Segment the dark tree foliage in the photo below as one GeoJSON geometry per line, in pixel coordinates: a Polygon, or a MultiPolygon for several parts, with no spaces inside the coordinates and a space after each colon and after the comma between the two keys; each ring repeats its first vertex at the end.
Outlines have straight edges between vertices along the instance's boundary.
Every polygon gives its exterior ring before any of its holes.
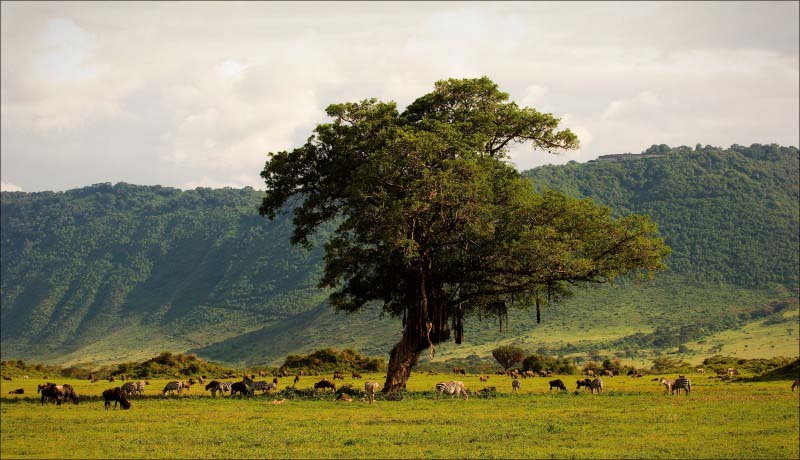
{"type": "Polygon", "coordinates": [[[509,346],[500,346],[492,351],[492,355],[497,362],[502,366],[504,370],[507,370],[516,364],[521,362],[525,357],[525,351],[519,347],[507,345],[509,346]]]}
{"type": "Polygon", "coordinates": [[[473,313],[504,315],[509,306],[539,305],[569,295],[571,287],[581,283],[604,283],[633,270],[655,271],[665,267],[660,260],[670,251],[656,235],[656,227],[646,216],[611,217],[610,211],[587,200],[575,200],[550,190],[540,194],[504,160],[511,144],[524,143],[549,151],[577,148],[579,140],[568,129],[558,130],[559,119],[529,108],[520,108],[488,78],[438,81],[433,92],[416,100],[401,114],[394,104],[370,100],[328,106],[327,113],[333,122],[318,125],[306,144],[289,152],[273,153],[262,172],[267,188],[260,213],[274,219],[287,203],[295,203],[293,243],[308,245],[310,236],[322,223],[335,222],[339,225],[325,248],[325,273],[320,286],[336,289],[329,299],[338,310],[357,311],[373,301],[381,301],[386,311],[403,319],[403,338],[392,350],[384,392],[402,390],[421,352],[451,338],[461,344],[464,318],[473,313]]]}

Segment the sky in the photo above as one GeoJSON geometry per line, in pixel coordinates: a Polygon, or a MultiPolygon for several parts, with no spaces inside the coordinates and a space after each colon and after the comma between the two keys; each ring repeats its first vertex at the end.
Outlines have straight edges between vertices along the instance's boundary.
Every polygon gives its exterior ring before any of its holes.
{"type": "Polygon", "coordinates": [[[544,164],[584,162],[606,154],[643,151],[652,144],[687,145],[776,144],[798,146],[800,135],[799,2],[698,2],[588,3],[572,2],[310,3],[3,2],[0,7],[0,175],[2,190],[64,190],[104,182],[170,186],[184,189],[226,186],[264,188],[259,174],[270,153],[302,146],[316,125],[327,121],[324,110],[329,104],[374,98],[396,101],[400,109],[432,90],[435,80],[488,76],[518,104],[553,114],[580,137],[581,150],[554,155],[520,146],[511,152],[511,160],[520,171],[544,164]]]}

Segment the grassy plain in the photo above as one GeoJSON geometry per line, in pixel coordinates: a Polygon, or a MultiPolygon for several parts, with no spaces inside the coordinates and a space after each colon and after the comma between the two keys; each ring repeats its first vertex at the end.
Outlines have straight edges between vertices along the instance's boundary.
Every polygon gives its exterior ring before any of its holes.
{"type": "MultiPolygon", "coordinates": [[[[691,375],[694,390],[690,396],[667,396],[650,375],[640,379],[623,377],[605,378],[606,392],[600,396],[574,392],[576,376],[557,376],[566,382],[570,393],[549,392],[548,378],[523,379],[521,392],[512,394],[509,377],[493,375],[485,385],[475,375],[461,378],[472,391],[468,401],[445,398],[435,402],[432,388],[436,381],[453,379],[449,374],[413,374],[408,386],[409,394],[401,401],[379,401],[371,406],[363,402],[336,402],[330,393],[311,400],[289,400],[273,406],[274,395],[249,398],[211,397],[196,385],[185,396],[163,397],[159,394],[166,380],[153,380],[143,398],[134,398],[132,410],[105,411],[99,394],[117,383],[71,381],[83,399],[79,405],[41,406],[36,396],[37,379],[2,381],[0,458],[10,458],[388,458],[798,458],[800,392],[791,393],[789,381],[727,383],[701,375],[691,375]],[[498,387],[496,398],[479,398],[474,391],[489,385],[498,387]],[[25,396],[7,396],[9,390],[24,387],[25,396]]],[[[309,388],[319,377],[303,377],[298,388],[309,388]]],[[[281,379],[280,388],[292,383],[290,379],[281,379]]],[[[359,388],[364,381],[346,381],[359,388]]],[[[380,380],[380,376],[372,375],[366,379],[380,380]]]]}

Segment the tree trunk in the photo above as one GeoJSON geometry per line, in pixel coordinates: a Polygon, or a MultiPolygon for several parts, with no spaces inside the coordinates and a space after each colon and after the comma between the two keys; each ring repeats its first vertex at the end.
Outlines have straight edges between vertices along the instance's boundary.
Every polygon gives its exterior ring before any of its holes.
{"type": "Polygon", "coordinates": [[[402,339],[395,345],[391,351],[386,380],[383,389],[383,393],[393,393],[405,389],[413,367],[417,364],[420,354],[428,347],[428,343],[417,335],[409,333],[409,328],[405,328],[402,339]]]}

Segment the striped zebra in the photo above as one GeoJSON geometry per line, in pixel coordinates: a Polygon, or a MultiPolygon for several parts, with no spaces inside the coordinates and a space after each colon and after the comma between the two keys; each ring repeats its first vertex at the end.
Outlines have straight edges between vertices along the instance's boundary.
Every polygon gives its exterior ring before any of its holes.
{"type": "Polygon", "coordinates": [[[590,389],[593,395],[596,391],[598,395],[599,394],[602,393],[604,389],[603,382],[601,378],[597,378],[592,381],[590,385],[590,389]]]}
{"type": "Polygon", "coordinates": [[[468,398],[468,393],[463,383],[459,381],[451,381],[449,382],[440,382],[435,385],[436,393],[436,400],[438,400],[442,393],[446,393],[455,397],[461,394],[466,401],[468,398]]]}
{"type": "Polygon", "coordinates": [[[689,379],[682,375],[680,375],[674,382],[671,389],[673,393],[677,391],[678,395],[680,394],[680,390],[684,390],[687,397],[689,395],[691,387],[691,383],[689,379]]]}
{"type": "Polygon", "coordinates": [[[178,391],[179,396],[184,388],[184,383],[177,381],[170,381],[164,388],[161,395],[166,395],[168,391],[172,395],[174,391],[178,391]]]}
{"type": "Polygon", "coordinates": [[[375,392],[381,390],[382,386],[377,382],[373,382],[369,381],[365,383],[365,391],[368,397],[369,405],[373,403],[375,399],[375,392]]]}
{"type": "Polygon", "coordinates": [[[253,391],[262,391],[263,393],[267,393],[272,390],[277,390],[277,384],[273,382],[257,381],[249,388],[253,391]]]}
{"type": "Polygon", "coordinates": [[[136,382],[126,382],[126,383],[122,385],[121,389],[124,393],[125,391],[126,396],[131,396],[138,393],[138,388],[139,388],[136,382]]]}
{"type": "Polygon", "coordinates": [[[217,392],[224,396],[224,392],[230,392],[232,383],[230,382],[221,382],[214,380],[204,387],[207,391],[210,390],[213,397],[215,397],[217,392]]]}

